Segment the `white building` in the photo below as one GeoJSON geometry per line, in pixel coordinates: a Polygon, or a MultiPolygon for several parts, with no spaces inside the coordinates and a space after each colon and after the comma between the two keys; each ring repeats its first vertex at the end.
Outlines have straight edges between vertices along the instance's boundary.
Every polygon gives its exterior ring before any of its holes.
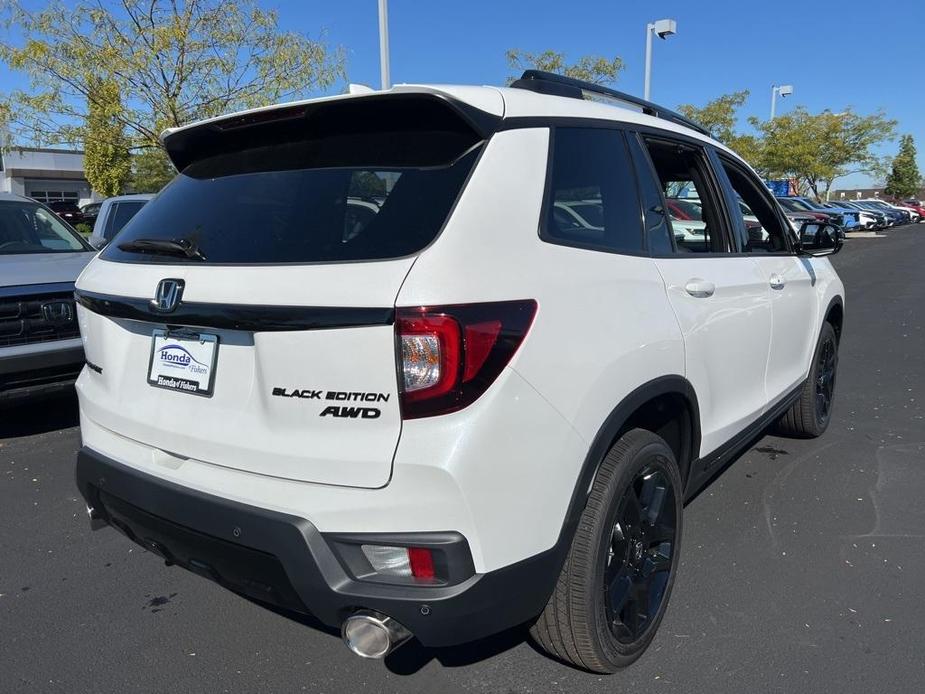
{"type": "Polygon", "coordinates": [[[92,190],[84,174],[84,155],[83,151],[33,148],[21,148],[0,153],[0,192],[9,192],[33,198],[42,202],[72,201],[80,205],[92,201],[100,199],[92,190]]]}

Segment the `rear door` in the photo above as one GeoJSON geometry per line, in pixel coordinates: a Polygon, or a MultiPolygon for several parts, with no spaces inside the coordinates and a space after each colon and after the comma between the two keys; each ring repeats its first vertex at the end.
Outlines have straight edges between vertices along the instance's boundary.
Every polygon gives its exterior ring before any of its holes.
{"type": "Polygon", "coordinates": [[[234,123],[224,131],[213,123],[198,134],[183,132],[172,153],[182,168],[180,175],[140,211],[77,282],[81,326],[91,367],[78,383],[83,416],[112,431],[155,448],[231,468],[283,478],[349,486],[378,487],[388,483],[394,450],[401,430],[393,324],[395,298],[418,252],[437,237],[477,159],[483,137],[446,101],[419,95],[413,99],[354,99],[300,111],[263,112],[257,122],[234,123]],[[362,219],[354,213],[358,201],[368,201],[362,219]]]}
{"type": "Polygon", "coordinates": [[[729,218],[704,148],[695,143],[659,136],[642,136],[636,143],[643,194],[650,190],[646,204],[646,223],[649,245],[666,286],[668,297],[684,336],[686,375],[696,391],[701,419],[701,455],[711,452],[741,432],[762,413],[766,405],[765,374],[770,338],[771,314],[766,281],[751,257],[737,254],[731,238],[729,218]],[[664,199],[700,200],[702,232],[695,235],[674,225],[664,199]]]}

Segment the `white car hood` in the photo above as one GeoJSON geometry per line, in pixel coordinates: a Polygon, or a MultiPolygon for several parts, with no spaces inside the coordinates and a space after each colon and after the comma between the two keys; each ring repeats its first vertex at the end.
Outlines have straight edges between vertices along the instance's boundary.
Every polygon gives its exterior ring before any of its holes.
{"type": "Polygon", "coordinates": [[[74,282],[84,267],[94,257],[95,251],[63,253],[10,254],[6,255],[0,253],[0,287],[65,282],[74,282]]]}

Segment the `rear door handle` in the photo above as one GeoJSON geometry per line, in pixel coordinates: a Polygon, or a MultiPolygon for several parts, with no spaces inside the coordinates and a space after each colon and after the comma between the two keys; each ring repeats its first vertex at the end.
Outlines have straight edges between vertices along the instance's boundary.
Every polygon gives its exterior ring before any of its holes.
{"type": "Polygon", "coordinates": [[[784,288],[785,282],[783,278],[779,274],[775,273],[771,275],[769,280],[770,286],[773,289],[779,290],[784,288]]]}
{"type": "Polygon", "coordinates": [[[713,295],[715,291],[715,284],[711,282],[698,278],[692,278],[685,284],[685,291],[694,298],[707,298],[713,295]]]}

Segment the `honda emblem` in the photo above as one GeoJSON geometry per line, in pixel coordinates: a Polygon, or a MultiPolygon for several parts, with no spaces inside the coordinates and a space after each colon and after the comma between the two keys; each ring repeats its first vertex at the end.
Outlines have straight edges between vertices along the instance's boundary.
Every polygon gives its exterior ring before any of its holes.
{"type": "Polygon", "coordinates": [[[159,282],[155,293],[155,297],[150,303],[152,310],[161,313],[169,313],[174,311],[180,303],[184,286],[184,281],[179,279],[164,279],[159,282]]]}

